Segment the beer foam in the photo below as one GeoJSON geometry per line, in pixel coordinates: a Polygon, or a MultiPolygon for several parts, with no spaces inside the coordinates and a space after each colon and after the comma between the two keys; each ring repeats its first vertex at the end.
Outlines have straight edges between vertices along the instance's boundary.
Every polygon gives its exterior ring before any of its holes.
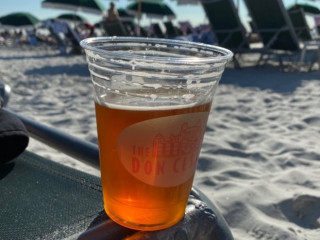
{"type": "Polygon", "coordinates": [[[176,92],[171,91],[171,96],[161,96],[161,90],[153,89],[149,89],[147,94],[143,94],[138,91],[125,91],[117,92],[110,90],[110,94],[95,95],[95,101],[99,104],[108,108],[124,110],[139,111],[162,110],[169,110],[189,108],[192,107],[208,103],[212,101],[212,99],[210,96],[198,95],[189,90],[180,89],[176,89],[176,92]]]}
{"type": "Polygon", "coordinates": [[[125,105],[110,103],[97,103],[100,105],[105,106],[109,108],[116,109],[134,111],[141,111],[160,110],[168,110],[179,109],[188,108],[203,104],[204,103],[194,103],[179,105],[174,105],[156,106],[141,106],[129,105],[125,105]]]}

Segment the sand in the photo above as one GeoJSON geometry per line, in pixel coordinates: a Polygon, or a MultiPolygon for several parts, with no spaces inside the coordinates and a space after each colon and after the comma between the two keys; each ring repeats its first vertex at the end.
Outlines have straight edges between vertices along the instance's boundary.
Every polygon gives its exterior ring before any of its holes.
{"type": "MultiPolygon", "coordinates": [[[[310,73],[284,72],[278,67],[267,66],[259,67],[250,66],[241,70],[227,67],[216,93],[205,136],[194,183],[201,190],[216,204],[227,221],[236,240],[240,239],[251,240],[257,239],[266,240],[320,240],[320,83],[320,72],[314,71],[310,73]]],[[[7,83],[13,88],[8,107],[25,116],[91,142],[97,143],[93,95],[89,74],[84,56],[60,56],[58,51],[53,49],[24,48],[19,49],[0,47],[0,81],[7,83]]],[[[40,155],[98,176],[99,172],[32,139],[27,149],[40,155]]]]}

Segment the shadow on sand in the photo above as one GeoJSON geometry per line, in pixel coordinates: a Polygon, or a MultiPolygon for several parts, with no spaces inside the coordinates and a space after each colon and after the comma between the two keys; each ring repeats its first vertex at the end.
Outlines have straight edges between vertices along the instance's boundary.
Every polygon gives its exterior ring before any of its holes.
{"type": "MultiPolygon", "coordinates": [[[[10,56],[0,56],[0,60],[11,61],[19,60],[30,59],[40,59],[55,58],[63,56],[55,53],[47,53],[49,54],[34,55],[28,56],[24,55],[10,56]]],[[[68,55],[64,56],[62,57],[68,57],[68,55]]],[[[71,54],[70,56],[72,56],[71,54]]]]}
{"type": "Polygon", "coordinates": [[[85,63],[81,64],[74,64],[69,66],[65,65],[51,66],[47,66],[30,70],[25,71],[24,74],[27,75],[59,75],[64,74],[74,76],[81,76],[88,77],[90,76],[88,68],[88,65],[85,63]]]}
{"type": "Polygon", "coordinates": [[[241,69],[227,68],[223,74],[220,84],[231,84],[242,87],[249,87],[258,88],[261,90],[265,90],[269,89],[275,92],[285,94],[294,92],[301,85],[303,81],[314,80],[320,80],[320,76],[319,72],[299,73],[301,72],[284,72],[278,67],[272,67],[266,66],[260,67],[254,66],[256,67],[248,67],[241,69]]]}

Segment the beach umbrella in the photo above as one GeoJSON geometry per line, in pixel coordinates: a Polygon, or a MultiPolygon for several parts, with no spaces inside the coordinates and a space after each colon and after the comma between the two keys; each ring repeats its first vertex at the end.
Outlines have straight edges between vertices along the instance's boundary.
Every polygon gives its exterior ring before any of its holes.
{"type": "Polygon", "coordinates": [[[201,0],[171,0],[177,2],[177,4],[178,6],[183,5],[199,5],[200,1],[201,0]]]}
{"type": "Polygon", "coordinates": [[[62,14],[55,18],[59,20],[64,20],[78,22],[83,22],[87,21],[86,18],[83,17],[77,14],[71,13],[65,13],[67,14],[62,14]]]}
{"type": "Polygon", "coordinates": [[[31,14],[26,12],[15,12],[17,13],[13,13],[0,17],[1,28],[27,28],[32,27],[36,24],[40,22],[40,21],[38,18],[31,14]]]}
{"type": "Polygon", "coordinates": [[[119,16],[120,20],[125,21],[129,21],[133,20],[135,16],[129,13],[126,9],[122,8],[118,8],[120,9],[117,9],[119,16]]]}
{"type": "Polygon", "coordinates": [[[175,14],[168,5],[160,1],[153,0],[147,1],[149,0],[138,0],[128,5],[126,9],[129,13],[134,15],[137,16],[138,20],[138,35],[140,35],[140,26],[141,14],[146,14],[147,17],[151,18],[155,18],[162,19],[166,17],[170,20],[174,18],[175,18],[175,14]]]}
{"type": "Polygon", "coordinates": [[[307,4],[295,4],[288,8],[289,12],[290,10],[294,10],[303,9],[305,13],[317,15],[318,14],[320,14],[320,9],[315,6],[314,6],[307,4]]]}
{"type": "MultiPolygon", "coordinates": [[[[309,2],[318,2],[319,4],[320,0],[306,0],[309,2]]],[[[295,0],[295,1],[294,5],[298,5],[298,3],[299,5],[298,0],[295,0]]],[[[303,4],[305,3],[300,3],[303,4]]]]}
{"type": "Polygon", "coordinates": [[[103,5],[98,1],[100,0],[46,0],[42,1],[41,6],[44,8],[51,8],[58,9],[69,10],[77,12],[81,12],[94,14],[101,15],[105,9],[103,5]]]}
{"type": "Polygon", "coordinates": [[[175,18],[175,14],[168,5],[163,2],[155,1],[135,1],[127,6],[127,11],[130,13],[138,16],[139,14],[139,6],[141,3],[141,7],[140,12],[150,18],[156,18],[161,19],[165,17],[169,19],[173,19],[175,18]]]}

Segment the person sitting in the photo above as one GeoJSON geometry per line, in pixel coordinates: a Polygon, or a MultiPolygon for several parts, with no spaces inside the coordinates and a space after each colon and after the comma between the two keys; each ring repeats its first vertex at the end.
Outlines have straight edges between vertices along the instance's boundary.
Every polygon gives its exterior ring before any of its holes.
{"type": "Polygon", "coordinates": [[[119,19],[119,15],[117,10],[115,9],[115,5],[112,1],[110,4],[110,9],[109,7],[107,18],[106,16],[106,21],[114,21],[119,19]]]}
{"type": "Polygon", "coordinates": [[[66,35],[68,32],[68,25],[66,22],[49,19],[44,22],[44,27],[48,28],[51,34],[53,35],[57,42],[60,50],[60,54],[62,55],[66,55],[67,53],[67,42],[66,35]]]}

